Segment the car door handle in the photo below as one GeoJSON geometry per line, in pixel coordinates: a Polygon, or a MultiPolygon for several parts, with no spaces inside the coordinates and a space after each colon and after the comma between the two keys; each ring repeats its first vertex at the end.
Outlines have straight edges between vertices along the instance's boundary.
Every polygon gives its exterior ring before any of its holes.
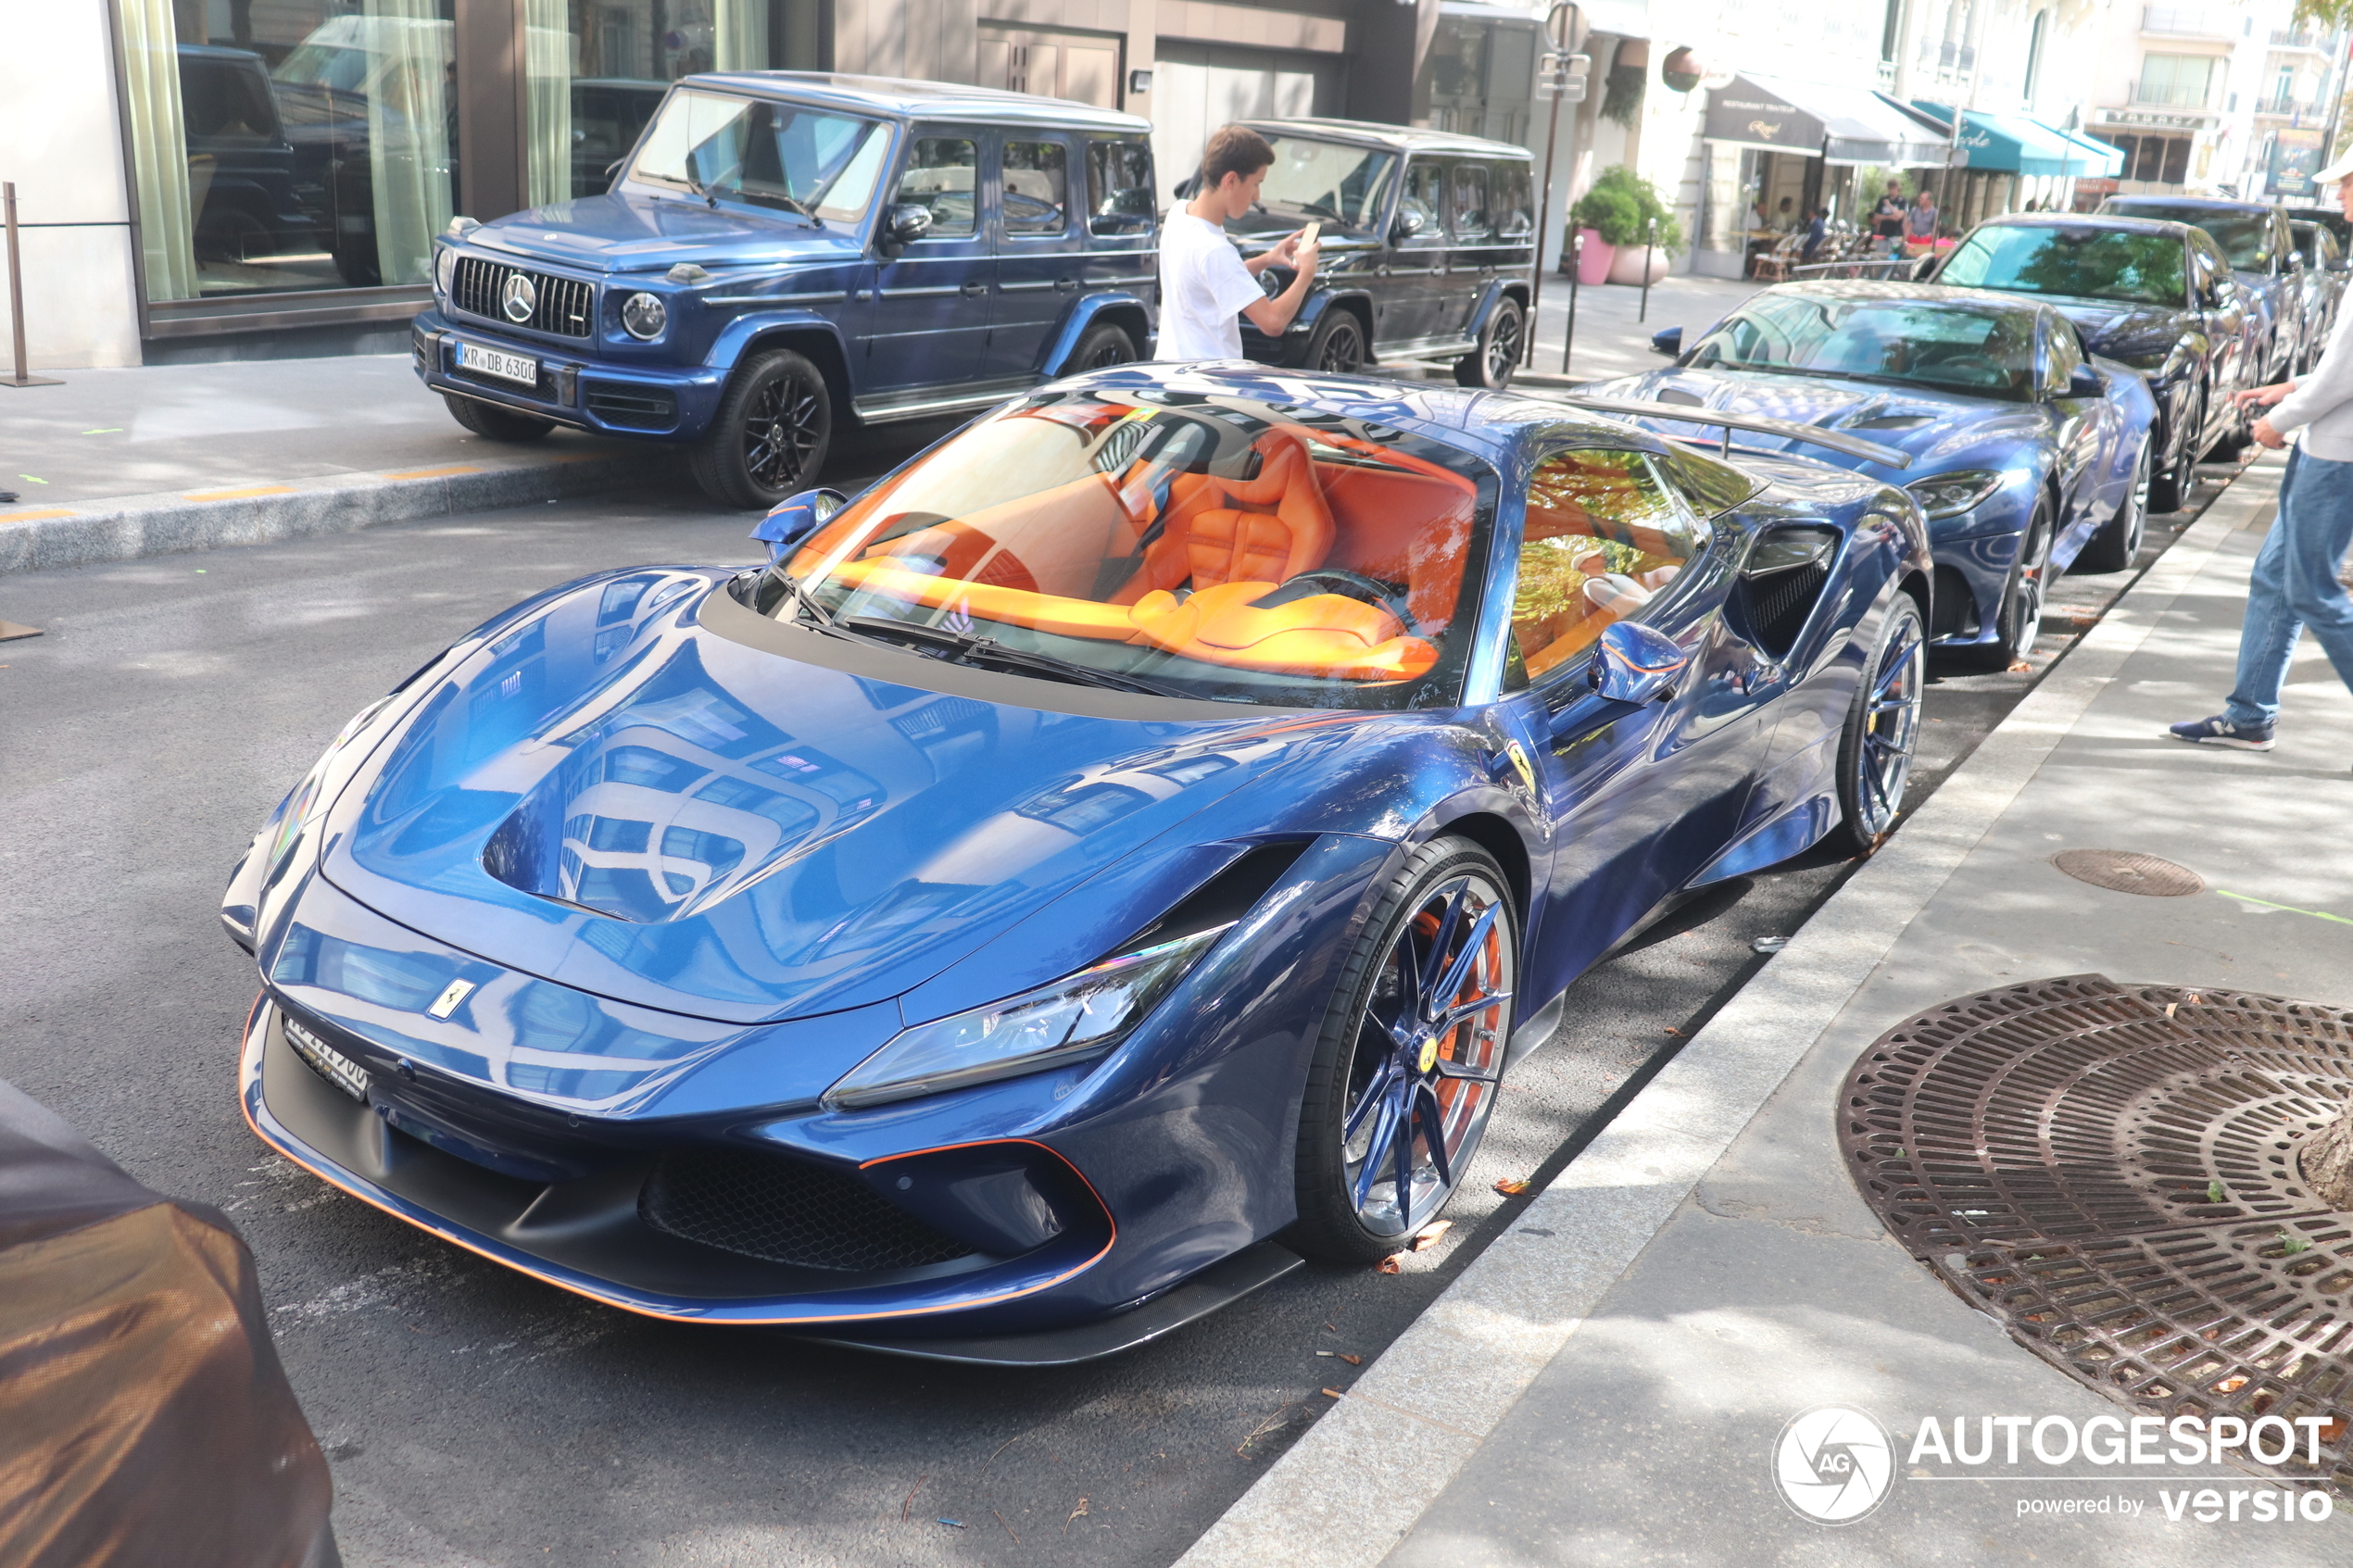
{"type": "Polygon", "coordinates": [[[978,297],[986,293],[988,285],[982,280],[967,280],[962,284],[961,293],[967,297],[978,297]]]}
{"type": "Polygon", "coordinates": [[[1054,291],[1064,293],[1075,292],[1078,286],[1076,278],[1064,276],[1055,279],[1054,283],[1054,291]]]}

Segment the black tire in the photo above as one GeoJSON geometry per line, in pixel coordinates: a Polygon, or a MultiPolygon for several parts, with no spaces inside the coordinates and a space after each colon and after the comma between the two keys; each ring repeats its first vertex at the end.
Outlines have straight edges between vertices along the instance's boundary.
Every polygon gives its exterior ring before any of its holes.
{"type": "Polygon", "coordinates": [[[2142,546],[2154,488],[2150,471],[2151,458],[2145,444],[2134,470],[2132,487],[2115,517],[2089,540],[2070,567],[2070,571],[2095,574],[2128,570],[2134,562],[2142,546]]]}
{"type": "Polygon", "coordinates": [[[2202,399],[2188,412],[2182,429],[2173,433],[2171,456],[2163,469],[2152,474],[2147,510],[2158,513],[2168,513],[2180,509],[2195,486],[2195,468],[2198,445],[2206,420],[2206,409],[2202,399]]]}
{"type": "Polygon", "coordinates": [[[1076,374],[1136,361],[1139,356],[1135,343],[1123,328],[1112,323],[1098,323],[1082,336],[1066,361],[1063,373],[1076,374]]]}
{"type": "Polygon", "coordinates": [[[1498,391],[1508,385],[1524,350],[1524,311],[1516,299],[1506,296],[1498,301],[1480,333],[1477,348],[1455,362],[1453,373],[1457,385],[1498,391]]]}
{"type": "Polygon", "coordinates": [[[506,409],[458,395],[445,394],[445,402],[454,419],[466,429],[487,439],[516,444],[532,442],[543,438],[555,427],[552,420],[506,409]]]}
{"type": "Polygon", "coordinates": [[[1325,373],[1361,374],[1368,361],[1368,350],[1363,324],[1353,310],[1338,307],[1327,307],[1310,337],[1302,357],[1302,368],[1325,373]]]}
{"type": "Polygon", "coordinates": [[[1871,853],[1888,832],[1901,809],[1918,734],[1925,675],[1926,627],[1919,607],[1909,595],[1896,593],[1846,715],[1839,746],[1837,787],[1843,816],[1835,834],[1841,847],[1856,857],[1871,853]]]}
{"type": "Polygon", "coordinates": [[[1959,650],[1969,662],[1983,668],[2005,670],[2029,654],[2040,627],[2050,575],[2049,558],[2054,533],[2047,501],[2038,502],[2007,579],[1997,611],[1997,637],[1992,644],[1969,645],[1959,650]]]}
{"type": "Polygon", "coordinates": [[[818,482],[828,451],[832,427],[832,396],[821,371],[803,355],[774,349],[742,364],[731,380],[705,436],[689,448],[689,467],[698,484],[721,505],[742,509],[764,509],[818,482]]]}
{"type": "Polygon", "coordinates": [[[1519,928],[1507,878],[1491,853],[1467,840],[1447,836],[1419,847],[1379,895],[1341,971],[1307,1074],[1295,1159],[1298,1219],[1290,1235],[1298,1250],[1334,1262],[1363,1264],[1403,1249],[1464,1185],[1497,1098],[1504,1057],[1514,1018],[1519,928]],[[1441,1031],[1403,981],[1410,959],[1414,972],[1436,974],[1468,957],[1458,984],[1439,990],[1441,1014],[1466,994],[1497,999],[1441,1031]],[[1403,1115],[1403,1205],[1398,1203],[1399,1115],[1403,1115]],[[1429,1155],[1433,1125],[1443,1160],[1429,1155]],[[1410,1020],[1403,1039],[1387,1025],[1410,1020]]]}

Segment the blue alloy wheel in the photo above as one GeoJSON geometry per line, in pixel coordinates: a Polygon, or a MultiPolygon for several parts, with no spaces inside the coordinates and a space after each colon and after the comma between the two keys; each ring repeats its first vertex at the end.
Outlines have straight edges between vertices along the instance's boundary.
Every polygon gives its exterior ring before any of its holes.
{"type": "Polygon", "coordinates": [[[1893,825],[1902,806],[1916,748],[1925,678],[1925,641],[1923,621],[1916,603],[1906,596],[1898,595],[1891,607],[1874,659],[1856,695],[1841,744],[1840,788],[1849,847],[1858,854],[1871,851],[1893,825]]]}
{"type": "Polygon", "coordinates": [[[1485,851],[1461,839],[1441,838],[1417,851],[1367,925],[1345,972],[1309,1081],[1302,1118],[1299,1245],[1335,1261],[1364,1261],[1395,1252],[1441,1212],[1466,1176],[1497,1096],[1511,1016],[1519,931],[1501,870],[1485,851]]]}

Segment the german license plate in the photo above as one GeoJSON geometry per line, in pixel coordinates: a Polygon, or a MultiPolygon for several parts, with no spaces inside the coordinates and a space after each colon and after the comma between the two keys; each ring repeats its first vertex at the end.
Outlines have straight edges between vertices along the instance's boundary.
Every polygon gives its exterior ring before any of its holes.
{"type": "Polygon", "coordinates": [[[461,369],[508,381],[526,387],[535,387],[539,378],[539,362],[534,358],[462,342],[458,345],[458,362],[461,369]]]}
{"type": "Polygon", "coordinates": [[[294,1019],[285,1017],[283,1026],[288,1045],[321,1075],[356,1099],[365,1102],[368,1095],[369,1078],[364,1069],[294,1019]]]}

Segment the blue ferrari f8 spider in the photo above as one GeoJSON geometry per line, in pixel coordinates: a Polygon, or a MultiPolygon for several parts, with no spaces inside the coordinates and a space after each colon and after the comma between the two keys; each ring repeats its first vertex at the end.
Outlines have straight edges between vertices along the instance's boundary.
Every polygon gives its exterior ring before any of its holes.
{"type": "Polygon", "coordinates": [[[2142,373],[2119,362],[2086,357],[2079,330],[2053,305],[2015,295],[1921,283],[1825,281],[1784,284],[1760,292],[1689,345],[1678,328],[1657,334],[1654,346],[1678,356],[1676,367],[1592,385],[1595,395],[1754,413],[1864,436],[1910,455],[1912,467],[1901,472],[1868,457],[1835,451],[1830,459],[1908,486],[1927,515],[1936,559],[1934,643],[1999,668],[2025,655],[2038,633],[2049,581],[2062,571],[2111,571],[2130,566],[2140,547],[2148,510],[2157,406],[2142,373]]]}
{"type": "Polygon", "coordinates": [[[242,1108],[263,1141],[339,1187],[458,1245],[593,1299],[662,1318],[749,1324],[929,1356],[1051,1364],[1139,1344],[1315,1256],[1367,1263],[1407,1245],[1463,1185],[1512,1062],[1558,1032],[1575,978],[1670,900],[1831,838],[1860,853],[1887,831],[1903,799],[1920,699],[1931,569],[1919,505],[1903,489],[1820,462],[1735,445],[1762,433],[1902,465],[1864,439],[1730,415],[1704,446],[1540,398],[1235,365],[1116,367],[1025,394],[851,499],[810,492],[769,516],[767,565],[618,570],[554,589],[494,618],[355,718],[267,822],[233,877],[221,915],[264,982],[243,1040],[242,1108]]]}

